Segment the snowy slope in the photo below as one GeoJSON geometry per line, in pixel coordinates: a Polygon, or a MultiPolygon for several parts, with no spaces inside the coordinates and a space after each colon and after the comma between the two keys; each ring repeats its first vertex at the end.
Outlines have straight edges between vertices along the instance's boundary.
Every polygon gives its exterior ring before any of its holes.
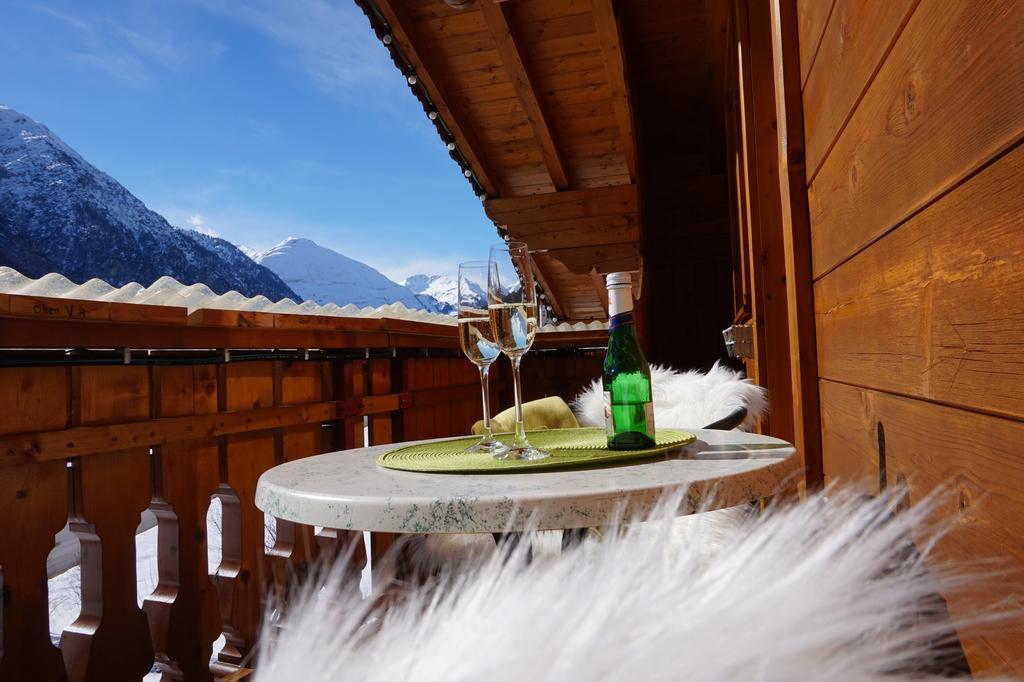
{"type": "Polygon", "coordinates": [[[413,310],[435,311],[433,306],[420,300],[407,288],[391,280],[370,266],[315,243],[308,239],[290,237],[278,245],[255,256],[254,260],[273,271],[302,298],[315,301],[321,304],[335,303],[341,306],[350,303],[360,306],[375,306],[398,302],[413,310]]]}
{"type": "MultiPolygon", "coordinates": [[[[420,297],[436,303],[438,312],[445,314],[456,314],[458,305],[458,289],[457,282],[450,277],[442,275],[435,275],[417,274],[407,278],[403,283],[408,288],[420,297]]],[[[486,293],[482,288],[474,287],[474,292],[486,306],[486,293]]]]}
{"type": "Polygon", "coordinates": [[[219,293],[236,290],[247,296],[262,294],[273,300],[296,295],[274,274],[249,259],[231,243],[190,230],[176,228],[147,207],[114,179],[95,168],[45,126],[6,106],[0,105],[0,265],[10,266],[28,277],[39,277],[55,271],[76,282],[98,277],[118,287],[133,281],[147,285],[166,275],[186,284],[202,282],[219,293]]]}

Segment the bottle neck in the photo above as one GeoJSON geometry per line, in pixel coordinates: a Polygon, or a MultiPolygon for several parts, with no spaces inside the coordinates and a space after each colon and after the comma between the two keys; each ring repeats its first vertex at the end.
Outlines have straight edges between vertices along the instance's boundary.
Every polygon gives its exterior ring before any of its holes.
{"type": "Polygon", "coordinates": [[[633,302],[630,285],[617,285],[608,288],[609,302],[609,329],[610,331],[622,326],[634,324],[633,309],[633,302]]]}

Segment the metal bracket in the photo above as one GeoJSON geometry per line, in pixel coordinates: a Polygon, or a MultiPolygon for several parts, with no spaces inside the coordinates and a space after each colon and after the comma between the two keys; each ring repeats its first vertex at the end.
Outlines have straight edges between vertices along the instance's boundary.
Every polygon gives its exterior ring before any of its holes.
{"type": "Polygon", "coordinates": [[[753,325],[734,325],[722,331],[726,348],[730,357],[749,359],[754,358],[753,325]]]}

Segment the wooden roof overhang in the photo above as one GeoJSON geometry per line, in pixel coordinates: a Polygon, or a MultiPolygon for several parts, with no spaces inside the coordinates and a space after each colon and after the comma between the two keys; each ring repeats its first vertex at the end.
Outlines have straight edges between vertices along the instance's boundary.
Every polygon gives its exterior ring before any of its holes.
{"type": "Polygon", "coordinates": [[[621,28],[612,0],[357,0],[404,75],[502,236],[527,242],[533,255],[538,279],[557,318],[572,320],[604,319],[608,315],[603,273],[642,270],[637,144],[621,28]]]}

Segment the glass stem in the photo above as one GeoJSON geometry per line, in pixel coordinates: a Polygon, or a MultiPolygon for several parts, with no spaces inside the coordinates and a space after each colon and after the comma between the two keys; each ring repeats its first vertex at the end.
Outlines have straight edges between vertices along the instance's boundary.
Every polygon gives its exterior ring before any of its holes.
{"type": "Polygon", "coordinates": [[[523,418],[522,403],[522,397],[520,377],[520,369],[521,355],[517,355],[511,358],[513,371],[513,383],[515,403],[515,412],[516,420],[513,447],[521,447],[527,445],[525,426],[523,418]]]}
{"type": "Polygon", "coordinates": [[[484,364],[479,366],[482,393],[483,409],[483,420],[484,438],[488,440],[492,438],[492,432],[490,424],[489,395],[489,364],[484,364]]]}

